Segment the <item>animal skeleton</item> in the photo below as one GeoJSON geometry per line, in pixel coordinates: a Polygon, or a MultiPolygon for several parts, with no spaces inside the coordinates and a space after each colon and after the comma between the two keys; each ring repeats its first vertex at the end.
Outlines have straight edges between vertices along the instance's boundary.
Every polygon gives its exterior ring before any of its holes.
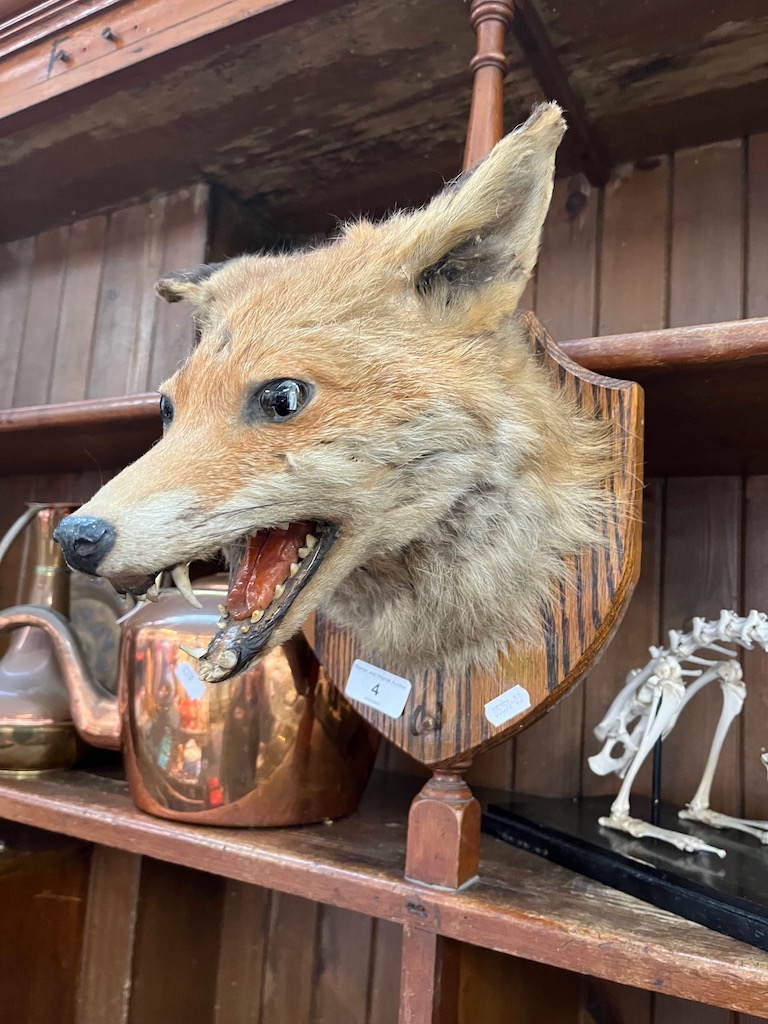
{"type": "MultiPolygon", "coordinates": [[[[678,812],[681,819],[699,821],[713,828],[737,830],[752,835],[768,846],[768,821],[737,818],[712,810],[710,804],[712,781],[725,738],[732,723],[741,711],[747,692],[735,650],[721,645],[734,644],[751,651],[755,644],[768,651],[768,615],[752,610],[745,618],[724,609],[717,621],[694,618],[691,632],[670,631],[668,647],[650,647],[651,659],[644,668],[629,672],[625,685],[593,733],[605,743],[600,753],[587,759],[592,771],[599,775],[614,773],[624,780],[608,816],[598,819],[602,826],[626,832],[636,838],[651,837],[665,841],[686,852],[710,852],[724,858],[725,851],[689,834],[659,827],[630,815],[630,791],[639,770],[657,741],[668,737],[687,703],[707,685],[717,681],[722,691],[723,706],[699,787],[687,808],[678,812]]],[[[768,752],[760,756],[768,770],[768,752]]]]}

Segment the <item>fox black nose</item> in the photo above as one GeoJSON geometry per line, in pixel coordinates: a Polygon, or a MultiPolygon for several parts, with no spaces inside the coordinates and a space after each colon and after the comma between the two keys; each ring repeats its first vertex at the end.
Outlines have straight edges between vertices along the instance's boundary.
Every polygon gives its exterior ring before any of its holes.
{"type": "Polygon", "coordinates": [[[116,534],[114,528],[106,521],[91,517],[69,516],[62,520],[54,531],[53,537],[61,545],[66,560],[70,567],[87,574],[95,575],[98,565],[115,544],[116,534]]]}

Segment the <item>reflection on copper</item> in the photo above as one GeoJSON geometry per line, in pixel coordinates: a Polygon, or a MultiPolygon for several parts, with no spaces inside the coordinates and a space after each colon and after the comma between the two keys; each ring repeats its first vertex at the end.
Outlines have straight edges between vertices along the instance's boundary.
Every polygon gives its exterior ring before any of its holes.
{"type": "Polygon", "coordinates": [[[174,608],[170,594],[158,605],[140,610],[125,625],[121,670],[126,718],[123,743],[132,795],[139,807],[157,815],[183,820],[236,826],[298,824],[342,816],[355,809],[368,780],[378,745],[378,736],[328,680],[302,636],[283,645],[246,672],[225,683],[205,684],[198,679],[194,661],[178,645],[205,646],[210,638],[221,597],[219,588],[206,593],[195,587],[204,607],[200,612],[180,603],[174,608]]]}

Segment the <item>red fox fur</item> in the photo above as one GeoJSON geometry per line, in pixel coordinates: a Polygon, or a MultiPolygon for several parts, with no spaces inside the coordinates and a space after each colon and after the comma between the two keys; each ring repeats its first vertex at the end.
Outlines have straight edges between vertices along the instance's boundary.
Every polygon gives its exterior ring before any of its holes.
{"type": "Polygon", "coordinates": [[[541,231],[551,197],[555,152],[566,126],[556,104],[542,105],[470,174],[448,186],[423,210],[397,213],[381,224],[353,223],[327,246],[284,255],[250,255],[162,279],[157,292],[170,301],[189,300],[200,340],[184,366],[161,387],[167,430],[158,445],[104,487],[77,515],[111,524],[115,541],[95,571],[137,592],[159,571],[225,550],[243,596],[238,617],[231,599],[217,635],[199,661],[202,677],[225,679],[293,634],[316,607],[358,635],[366,650],[384,667],[406,674],[436,665],[452,670],[495,662],[500,647],[535,639],[552,582],[563,574],[563,557],[597,541],[596,525],[609,461],[605,434],[569,404],[537,361],[512,314],[535,264],[541,231]]]}

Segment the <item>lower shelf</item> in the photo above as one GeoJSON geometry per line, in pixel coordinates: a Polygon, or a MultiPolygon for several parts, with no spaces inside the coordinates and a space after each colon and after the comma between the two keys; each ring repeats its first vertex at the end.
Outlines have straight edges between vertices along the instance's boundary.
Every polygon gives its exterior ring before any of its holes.
{"type": "Polygon", "coordinates": [[[436,891],[403,880],[407,807],[416,789],[413,780],[386,775],[374,779],[358,814],[333,824],[284,829],[230,830],[180,825],[153,818],[133,808],[124,780],[82,771],[54,773],[27,780],[4,779],[0,783],[0,817],[319,901],[403,924],[408,923],[470,944],[655,991],[758,1015],[768,1013],[768,954],[681,919],[489,837],[483,837],[480,881],[460,894],[436,891]]]}

